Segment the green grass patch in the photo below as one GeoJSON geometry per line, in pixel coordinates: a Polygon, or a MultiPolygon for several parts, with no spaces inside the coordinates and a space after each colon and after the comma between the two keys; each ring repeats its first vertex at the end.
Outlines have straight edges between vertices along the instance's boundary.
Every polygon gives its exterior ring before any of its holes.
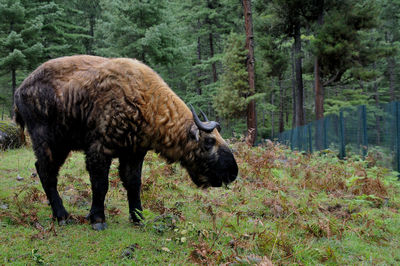
{"type": "Polygon", "coordinates": [[[142,198],[145,219],[143,227],[135,227],[129,223],[126,195],[118,176],[118,160],[113,161],[110,173],[110,187],[106,200],[108,230],[97,232],[92,230],[84,218],[90,209],[91,193],[89,178],[82,153],[75,152],[70,155],[59,173],[59,190],[67,209],[75,218],[75,224],[60,227],[51,220],[51,211],[34,167],[35,159],[30,147],[0,152],[0,264],[138,264],[214,264],[235,263],[239,265],[248,265],[264,263],[283,264],[329,264],[333,265],[354,264],[381,264],[400,265],[400,184],[394,172],[358,158],[341,161],[332,153],[303,155],[272,144],[265,147],[251,148],[239,143],[233,145],[239,168],[239,178],[228,188],[210,188],[202,191],[193,185],[185,170],[177,164],[169,165],[152,152],[146,156],[143,172],[142,198]]]}

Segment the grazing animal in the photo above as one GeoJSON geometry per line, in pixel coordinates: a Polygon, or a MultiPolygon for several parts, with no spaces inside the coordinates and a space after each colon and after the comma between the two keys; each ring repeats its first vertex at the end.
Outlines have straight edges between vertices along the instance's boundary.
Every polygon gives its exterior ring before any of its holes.
{"type": "Polygon", "coordinates": [[[105,229],[104,201],[108,188],[108,174],[112,158],[119,158],[119,175],[127,192],[131,222],[140,223],[142,209],[140,196],[142,164],[147,150],[154,150],[170,162],[179,161],[187,170],[194,183],[199,187],[220,186],[234,181],[239,170],[232,153],[219,133],[219,123],[212,121],[201,122],[193,108],[189,109],[184,103],[152,69],[137,60],[124,58],[110,58],[82,55],[54,59],[42,64],[25,79],[15,93],[15,120],[22,128],[26,127],[31,137],[33,148],[37,159],[35,166],[45,192],[52,208],[53,216],[61,224],[65,224],[69,216],[57,191],[57,178],[58,172],[71,150],[83,150],[86,156],[86,167],[89,173],[92,189],[92,205],[88,217],[95,231],[105,229]]]}

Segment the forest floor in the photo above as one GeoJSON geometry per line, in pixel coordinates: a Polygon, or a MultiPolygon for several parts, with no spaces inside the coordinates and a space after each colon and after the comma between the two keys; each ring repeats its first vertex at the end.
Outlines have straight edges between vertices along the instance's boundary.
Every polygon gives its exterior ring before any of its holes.
{"type": "Polygon", "coordinates": [[[232,144],[239,166],[239,178],[227,188],[198,189],[192,183],[185,170],[177,164],[169,165],[154,153],[149,153],[146,158],[143,173],[142,199],[145,219],[143,227],[135,227],[129,223],[126,193],[118,176],[118,161],[113,161],[110,173],[110,187],[106,200],[108,229],[99,232],[92,230],[84,218],[90,209],[91,195],[89,177],[85,169],[83,154],[76,152],[71,154],[61,170],[59,180],[59,190],[67,209],[74,217],[76,223],[59,227],[51,218],[51,211],[34,168],[34,156],[30,147],[0,152],[0,264],[52,264],[56,265],[75,264],[91,265],[96,264],[215,264],[236,265],[325,264],[400,265],[400,185],[395,172],[376,166],[376,161],[372,155],[363,160],[357,157],[339,160],[334,152],[326,151],[310,155],[292,152],[281,146],[269,144],[264,147],[250,148],[240,143],[232,144]]]}

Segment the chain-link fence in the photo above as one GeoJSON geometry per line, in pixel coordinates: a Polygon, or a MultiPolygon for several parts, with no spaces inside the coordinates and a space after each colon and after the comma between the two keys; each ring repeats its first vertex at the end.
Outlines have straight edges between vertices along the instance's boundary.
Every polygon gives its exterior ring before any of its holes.
{"type": "Polygon", "coordinates": [[[321,119],[310,123],[306,125],[282,132],[278,137],[278,141],[288,146],[293,150],[312,152],[319,150],[331,150],[337,152],[340,158],[344,158],[347,156],[357,154],[364,156],[368,154],[378,160],[380,165],[395,169],[400,172],[400,102],[392,102],[387,104],[383,104],[376,106],[358,106],[341,110],[339,114],[334,114],[328,115],[321,119]]]}

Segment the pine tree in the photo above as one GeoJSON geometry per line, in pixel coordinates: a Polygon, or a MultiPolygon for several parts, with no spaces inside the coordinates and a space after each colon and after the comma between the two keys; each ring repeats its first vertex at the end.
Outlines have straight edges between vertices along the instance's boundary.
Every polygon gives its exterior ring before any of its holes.
{"type": "Polygon", "coordinates": [[[73,13],[77,14],[75,22],[75,25],[79,25],[81,27],[80,32],[85,34],[82,39],[82,42],[85,48],[85,54],[94,54],[95,38],[95,32],[98,19],[100,19],[102,14],[101,1],[99,0],[93,0],[89,1],[83,0],[74,0],[67,3],[70,5],[69,9],[73,13]]]}
{"type": "Polygon", "coordinates": [[[272,31],[276,36],[281,36],[283,34],[290,38],[292,38],[294,42],[294,57],[296,93],[295,92],[296,110],[293,110],[293,114],[295,118],[295,126],[301,126],[305,124],[304,96],[303,73],[303,65],[302,61],[303,57],[302,50],[302,39],[301,41],[302,29],[305,27],[306,23],[305,15],[309,13],[313,0],[273,0],[270,7],[271,9],[274,23],[272,31]]]}
{"type": "Polygon", "coordinates": [[[245,97],[249,94],[248,75],[245,64],[247,56],[247,51],[245,48],[245,36],[233,33],[231,33],[226,42],[226,47],[224,51],[224,55],[222,59],[222,63],[224,71],[221,77],[221,85],[217,90],[217,94],[214,99],[214,106],[219,115],[226,118],[232,118],[243,117],[246,113],[247,102],[245,97]]]}
{"type": "Polygon", "coordinates": [[[210,103],[220,80],[220,76],[222,71],[221,62],[221,55],[223,48],[222,44],[228,34],[232,31],[237,32],[243,28],[242,13],[240,1],[234,0],[191,0],[189,1],[179,0],[181,7],[179,18],[185,25],[186,36],[184,36],[190,45],[192,54],[188,58],[191,64],[190,79],[193,80],[189,84],[190,102],[195,103],[205,109],[209,116],[213,116],[212,107],[210,103]]]}
{"type": "MultiPolygon", "coordinates": [[[[279,132],[283,132],[285,127],[284,124],[284,109],[285,103],[284,98],[285,98],[284,94],[283,79],[288,67],[288,57],[287,59],[288,50],[281,41],[281,38],[275,38],[272,36],[263,36],[259,41],[260,56],[263,62],[265,62],[267,66],[265,70],[264,70],[268,77],[275,78],[278,85],[279,93],[279,132]]],[[[271,95],[275,93],[274,91],[271,91],[271,95]]]]}
{"type": "MultiPolygon", "coordinates": [[[[363,82],[373,80],[377,72],[368,66],[379,58],[383,56],[383,48],[372,32],[367,31],[377,26],[377,12],[374,1],[354,1],[337,1],[333,7],[324,14],[324,19],[323,23],[318,23],[315,30],[315,37],[312,41],[313,51],[318,60],[319,75],[315,76],[320,78],[320,90],[325,86],[339,83],[344,79],[357,81],[362,86],[363,82]]],[[[324,109],[322,100],[319,109],[324,109]]]]}
{"type": "MultiPolygon", "coordinates": [[[[0,37],[0,67],[3,71],[0,75],[3,75],[9,73],[11,76],[11,95],[9,96],[11,105],[13,105],[13,97],[17,84],[17,71],[34,66],[40,60],[43,49],[43,45],[39,42],[38,35],[41,25],[38,20],[27,20],[27,14],[31,10],[27,10],[19,1],[5,0],[0,0],[0,26],[2,34],[0,37]]],[[[11,107],[10,110],[11,116],[13,116],[13,110],[11,107]]]]}
{"type": "Polygon", "coordinates": [[[400,0],[383,0],[380,1],[382,9],[380,16],[381,23],[378,29],[380,32],[384,41],[387,43],[388,50],[386,56],[386,65],[384,70],[384,74],[387,78],[389,90],[389,100],[394,101],[400,99],[400,93],[398,83],[398,62],[400,35],[400,0]]]}
{"type": "Polygon", "coordinates": [[[119,1],[108,2],[104,4],[104,13],[105,17],[101,22],[101,30],[98,37],[105,40],[97,49],[97,53],[110,56],[119,56],[135,58],[153,66],[160,64],[167,65],[172,63],[176,54],[175,46],[177,45],[173,29],[169,27],[167,18],[165,15],[165,1],[151,0],[117,0],[119,1]]]}

